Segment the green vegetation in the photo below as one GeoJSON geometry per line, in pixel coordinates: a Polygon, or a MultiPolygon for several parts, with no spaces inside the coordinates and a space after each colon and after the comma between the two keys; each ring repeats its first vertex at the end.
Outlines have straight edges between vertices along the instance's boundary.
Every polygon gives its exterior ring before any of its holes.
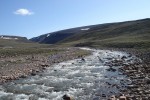
{"type": "Polygon", "coordinates": [[[36,43],[29,41],[24,42],[24,41],[13,40],[1,39],[0,40],[0,48],[35,48],[46,47],[50,47],[50,45],[36,43]]]}
{"type": "Polygon", "coordinates": [[[46,54],[51,54],[56,52],[63,51],[61,50],[56,48],[54,49],[52,45],[45,44],[41,44],[28,41],[23,42],[25,41],[15,40],[0,39],[0,57],[10,57],[14,56],[27,55],[41,54],[48,53],[46,54]]]}
{"type": "Polygon", "coordinates": [[[99,25],[92,26],[90,30],[81,32],[63,40],[58,43],[59,44],[66,46],[74,46],[81,47],[79,46],[96,47],[113,48],[124,48],[141,49],[146,49],[150,48],[150,19],[142,19],[144,20],[131,21],[127,22],[115,23],[111,23],[99,25]]]}
{"type": "MultiPolygon", "coordinates": [[[[56,40],[60,41],[52,45],[48,44],[41,44],[29,41],[24,39],[14,40],[0,39],[0,54],[1,56],[8,55],[6,56],[11,55],[13,56],[21,54],[23,55],[30,54],[46,53],[46,52],[50,53],[50,51],[48,48],[66,47],[70,46],[77,47],[86,47],[105,48],[121,48],[138,49],[144,51],[144,49],[150,50],[150,19],[145,19],[141,20],[131,21],[126,22],[114,23],[110,23],[97,25],[87,26],[83,26],[89,28],[89,30],[83,31],[81,30],[83,27],[81,27],[65,30],[57,32],[53,35],[53,40],[58,39],[56,40]],[[64,38],[63,36],[63,40],[58,37],[60,37],[65,34],[72,34],[70,35],[66,35],[64,38]]],[[[48,43],[50,42],[45,42],[52,38],[50,34],[50,37],[47,37],[47,34],[45,35],[42,35],[42,39],[46,36],[46,41],[45,38],[43,43],[48,43]]]]}
{"type": "Polygon", "coordinates": [[[63,50],[55,48],[56,49],[46,48],[25,48],[21,49],[23,48],[18,49],[14,48],[11,49],[9,48],[5,49],[0,49],[0,57],[10,57],[14,56],[27,55],[42,54],[50,54],[58,52],[63,51],[63,50]]]}

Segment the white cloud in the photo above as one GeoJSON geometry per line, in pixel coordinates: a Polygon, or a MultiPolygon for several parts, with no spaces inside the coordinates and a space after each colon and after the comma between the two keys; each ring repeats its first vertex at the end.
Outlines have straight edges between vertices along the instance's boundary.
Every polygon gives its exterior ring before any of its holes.
{"type": "Polygon", "coordinates": [[[26,16],[24,15],[30,15],[35,14],[27,9],[19,9],[15,11],[14,14],[26,16]]]}

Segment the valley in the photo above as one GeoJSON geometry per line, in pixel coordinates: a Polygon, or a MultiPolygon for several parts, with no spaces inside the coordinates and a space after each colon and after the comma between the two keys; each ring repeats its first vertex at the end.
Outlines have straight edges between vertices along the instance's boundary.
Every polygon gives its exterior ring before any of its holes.
{"type": "Polygon", "coordinates": [[[0,35],[0,40],[0,100],[61,100],[64,98],[73,98],[76,100],[107,100],[111,97],[113,97],[109,100],[114,100],[113,98],[119,98],[123,97],[129,100],[140,100],[138,99],[146,100],[150,99],[150,90],[149,86],[150,82],[150,18],[144,19],[131,21],[111,23],[107,23],[103,24],[86,26],[68,29],[50,33],[45,34],[29,39],[25,37],[16,36],[12,36],[0,35]]]}

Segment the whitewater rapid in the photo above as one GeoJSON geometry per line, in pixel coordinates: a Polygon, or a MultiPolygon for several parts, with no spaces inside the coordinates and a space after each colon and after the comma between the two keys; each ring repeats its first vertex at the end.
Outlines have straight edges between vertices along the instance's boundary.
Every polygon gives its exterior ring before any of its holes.
{"type": "Polygon", "coordinates": [[[62,96],[66,94],[70,96],[76,100],[98,100],[105,99],[112,95],[118,95],[120,91],[120,88],[115,87],[118,86],[122,89],[126,88],[126,84],[131,83],[126,75],[122,75],[118,70],[119,66],[113,66],[113,68],[117,70],[115,71],[108,71],[109,66],[105,64],[108,63],[115,59],[120,60],[123,56],[127,57],[123,62],[123,63],[128,64],[133,63],[134,57],[129,57],[128,58],[129,54],[122,52],[106,50],[97,50],[93,49],[81,48],[92,51],[92,55],[88,56],[83,59],[77,59],[64,62],[55,64],[48,68],[43,72],[37,74],[37,75],[17,80],[7,83],[0,85],[0,100],[62,100],[62,96]],[[117,84],[114,87],[109,84],[117,84]],[[121,83],[122,80],[125,80],[124,84],[121,83]]]}

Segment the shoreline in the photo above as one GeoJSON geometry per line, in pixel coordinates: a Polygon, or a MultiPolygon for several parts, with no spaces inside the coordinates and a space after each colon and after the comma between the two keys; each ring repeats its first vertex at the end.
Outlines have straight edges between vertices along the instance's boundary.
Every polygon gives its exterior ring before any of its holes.
{"type": "Polygon", "coordinates": [[[51,67],[53,64],[58,63],[69,60],[80,58],[84,57],[90,54],[92,54],[88,51],[82,50],[78,48],[68,48],[63,51],[55,53],[51,55],[40,54],[32,55],[23,56],[12,58],[1,60],[1,62],[5,63],[5,61],[9,62],[10,63],[6,64],[0,68],[0,84],[5,84],[3,83],[9,82],[13,80],[17,80],[21,78],[25,78],[29,76],[34,76],[39,72],[41,72],[47,68],[45,67],[51,67]]]}
{"type": "MultiPolygon", "coordinates": [[[[108,49],[118,51],[129,53],[129,54],[134,55],[142,60],[142,62],[138,61],[136,63],[128,65],[125,65],[120,69],[123,74],[127,75],[127,77],[129,77],[132,82],[131,84],[128,84],[126,89],[124,90],[120,90],[121,95],[122,94],[125,94],[126,98],[128,98],[131,100],[137,100],[141,99],[148,100],[150,99],[150,86],[149,88],[150,82],[150,59],[149,57],[150,55],[146,55],[150,53],[148,52],[146,52],[144,53],[137,50],[137,51],[126,49],[108,49]]],[[[65,50],[67,50],[68,51],[59,52],[52,55],[49,55],[45,56],[41,54],[42,55],[34,55],[34,57],[30,55],[28,58],[31,58],[28,60],[32,62],[29,63],[25,62],[27,63],[20,64],[16,67],[13,67],[14,69],[9,71],[2,76],[2,72],[3,70],[0,70],[1,73],[0,80],[0,84],[1,84],[12,81],[12,80],[16,80],[20,78],[25,78],[29,76],[33,76],[37,74],[39,72],[41,72],[47,68],[45,67],[51,67],[53,64],[65,61],[84,57],[90,54],[90,52],[85,52],[85,51],[78,48],[70,48],[65,50]],[[22,69],[19,69],[20,67],[20,65],[22,69]],[[21,66],[21,65],[25,65],[23,66],[21,66]],[[14,73],[16,74],[11,74],[14,73]],[[9,73],[10,72],[12,73],[9,73]]],[[[14,63],[16,61],[11,61],[11,63],[14,63]]],[[[11,66],[13,66],[12,64],[11,66]]],[[[3,69],[5,70],[7,69],[3,69]]]]}
{"type": "MultiPolygon", "coordinates": [[[[128,78],[129,77],[132,83],[127,85],[126,89],[125,90],[121,90],[120,88],[120,96],[122,96],[122,95],[128,100],[150,100],[150,51],[145,49],[141,50],[137,49],[123,48],[96,48],[94,49],[110,50],[119,51],[127,53],[140,59],[142,61],[138,61],[134,64],[128,65],[123,66],[120,70],[120,72],[124,74],[125,76],[126,74],[128,78]]],[[[117,98],[115,99],[119,98],[113,95],[112,98],[117,98]]],[[[111,98],[110,100],[112,100],[111,98]]]]}
{"type": "Polygon", "coordinates": [[[124,50],[127,52],[132,53],[130,54],[134,55],[142,60],[142,62],[138,62],[138,61],[134,64],[133,65],[125,66],[122,68],[126,75],[132,80],[132,85],[131,83],[128,87],[127,85],[127,91],[125,91],[129,94],[129,98],[133,99],[134,100],[140,100],[138,99],[145,100],[150,100],[150,86],[149,88],[150,82],[150,53],[149,51],[145,52],[141,52],[137,50],[138,51],[132,50],[124,50]]]}
{"type": "MultiPolygon", "coordinates": [[[[75,77],[80,77],[77,75],[83,75],[78,73],[81,73],[79,72],[78,71],[75,75],[74,73],[75,69],[78,70],[79,70],[81,66],[81,72],[82,73],[84,74],[82,82],[83,81],[84,84],[81,85],[92,83],[95,84],[91,89],[95,89],[98,91],[95,91],[91,92],[93,96],[90,97],[94,98],[103,98],[107,99],[114,94],[115,95],[119,98],[120,94],[120,89],[124,89],[124,86],[126,86],[126,84],[122,84],[122,82],[127,82],[128,84],[128,78],[126,79],[125,77],[123,78],[124,75],[118,73],[118,70],[117,65],[119,68],[120,64],[121,66],[126,62],[130,64],[130,61],[126,61],[127,59],[125,58],[129,57],[130,58],[128,54],[122,54],[118,52],[108,50],[105,51],[101,50],[103,51],[92,50],[96,52],[88,58],[82,61],[87,64],[84,64],[90,67],[88,68],[84,67],[84,65],[82,66],[81,62],[83,62],[79,59],[78,58],[77,62],[79,65],[76,69],[76,63],[70,63],[72,68],[72,72],[70,69],[70,66],[68,66],[69,70],[69,72],[65,69],[67,69],[67,65],[66,68],[61,66],[65,66],[64,62],[62,65],[60,63],[60,67],[58,64],[58,69],[56,68],[53,69],[52,66],[48,72],[51,71],[53,72],[49,72],[54,74],[52,75],[53,74],[44,74],[47,76],[51,75],[54,76],[49,78],[42,75],[39,75],[39,79],[38,76],[35,78],[35,84],[38,79],[40,80],[42,77],[45,79],[43,80],[42,79],[40,83],[44,83],[43,81],[45,80],[51,80],[52,83],[51,87],[52,85],[52,88],[54,83],[52,82],[54,79],[54,82],[55,82],[56,76],[58,79],[58,80],[64,78],[65,75],[69,76],[71,71],[73,76],[74,74],[75,76],[75,77]],[[87,75],[91,76],[92,75],[93,77],[92,81],[89,81],[85,82],[84,80],[85,72],[90,72],[91,74],[87,74],[86,78],[89,79],[87,75]],[[105,75],[101,78],[105,78],[99,80],[99,75],[105,75]],[[99,58],[99,57],[103,57],[100,59],[103,59],[103,63],[102,63],[98,63],[101,62],[99,58]],[[102,85],[103,88],[97,84],[97,82],[102,85]],[[65,73],[63,75],[61,72],[61,70],[65,73]],[[119,81],[116,83],[115,83],[115,79],[119,81]],[[109,90],[109,92],[106,92],[105,89],[109,90]],[[93,65],[93,67],[91,67],[91,66],[91,61],[93,65]],[[60,72],[62,76],[59,76],[58,72],[59,74],[60,72]],[[101,66],[101,64],[103,65],[104,64],[105,67],[101,66]],[[102,67],[98,68],[96,67],[100,66],[102,67]],[[117,89],[116,91],[112,89],[117,89]],[[61,69],[62,67],[64,69],[61,69]],[[94,78],[95,80],[95,81],[93,80],[94,78]],[[100,89],[101,91],[101,92],[99,91],[100,89]],[[122,80],[124,79],[125,81],[122,80]],[[104,56],[103,54],[104,52],[104,56]],[[66,72],[64,72],[65,70],[66,72]],[[104,84],[104,88],[103,86],[104,84]],[[91,57],[92,56],[94,57],[91,57]],[[52,67],[52,70],[51,69],[52,67]],[[86,69],[88,70],[85,70],[86,69]],[[111,80],[108,80],[109,79],[111,80]]],[[[56,89],[53,90],[58,92],[60,91],[56,85],[56,89]]],[[[73,80],[69,86],[74,82],[76,83],[76,81],[74,81],[73,80]]],[[[63,85],[64,86],[66,84],[60,84],[62,85],[57,85],[59,86],[63,85]]],[[[49,86],[49,84],[45,84],[45,86],[49,86]]],[[[84,91],[83,94],[86,92],[88,92],[89,91],[84,91]]],[[[74,98],[78,99],[77,98],[76,95],[74,98]]],[[[38,80],[38,83],[36,84],[40,84],[38,80]]],[[[27,79],[23,79],[21,80],[25,80],[27,79]]],[[[74,78],[75,80],[76,80],[76,78],[74,78]]],[[[62,94],[61,98],[63,96],[62,94]]],[[[33,84],[32,81],[31,83],[33,84]]],[[[18,84],[13,84],[16,85],[18,84]]],[[[46,82],[48,81],[44,81],[46,82]]],[[[57,82],[56,83],[57,84],[58,84],[57,82]]],[[[61,86],[60,88],[62,88],[61,86]]],[[[70,88],[72,88],[71,86],[70,88]]],[[[69,94],[68,92],[67,94],[69,94]]],[[[34,78],[33,79],[34,81],[34,78]]],[[[24,85],[24,82],[23,83],[24,85]]],[[[25,83],[26,85],[26,82],[25,83]]],[[[30,85],[30,82],[29,83],[30,85]]],[[[80,82],[79,83],[80,85],[80,82]]],[[[7,84],[6,85],[7,87],[7,84]]],[[[78,86],[77,87],[78,89],[78,86]]],[[[90,94],[90,91],[89,92],[90,94]]]]}
{"type": "Polygon", "coordinates": [[[120,90],[121,94],[126,94],[125,97],[130,100],[150,100],[150,51],[148,51],[148,50],[144,52],[139,50],[123,48],[124,49],[116,48],[118,49],[114,48],[110,48],[112,49],[106,48],[110,50],[114,50],[128,53],[134,56],[135,56],[141,60],[142,61],[137,61],[136,63],[128,65],[126,65],[120,69],[123,74],[127,75],[127,77],[129,77],[132,83],[128,85],[126,90],[120,90]]]}

